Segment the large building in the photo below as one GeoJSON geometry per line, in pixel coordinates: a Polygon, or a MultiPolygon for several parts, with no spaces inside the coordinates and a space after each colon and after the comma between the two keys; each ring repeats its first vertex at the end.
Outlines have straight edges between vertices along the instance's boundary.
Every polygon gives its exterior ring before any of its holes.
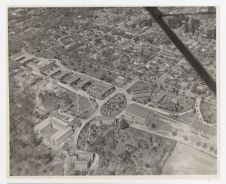
{"type": "Polygon", "coordinates": [[[49,74],[47,75],[51,75],[54,74],[50,71],[55,70],[54,68],[56,68],[56,65],[54,61],[45,60],[45,62],[42,62],[42,63],[39,68],[40,73],[44,73],[42,74],[46,75],[49,74]]]}
{"type": "Polygon", "coordinates": [[[116,88],[112,85],[101,82],[94,81],[91,85],[86,88],[86,91],[92,96],[99,99],[103,99],[113,92],[115,89],[116,88]]]}
{"type": "Polygon", "coordinates": [[[95,153],[87,151],[81,150],[75,150],[77,151],[72,154],[74,155],[71,155],[71,161],[73,164],[74,169],[75,171],[84,172],[88,172],[89,169],[95,158],[95,153]]]}
{"type": "Polygon", "coordinates": [[[20,65],[25,66],[29,63],[33,61],[35,58],[27,54],[23,53],[20,53],[12,57],[13,60],[17,62],[19,62],[20,65]]]}
{"type": "Polygon", "coordinates": [[[125,121],[126,120],[130,123],[140,124],[141,125],[145,125],[151,121],[154,117],[154,113],[150,110],[140,105],[133,103],[134,104],[130,104],[125,110],[125,114],[124,112],[125,117],[125,121]]]}
{"type": "Polygon", "coordinates": [[[66,83],[69,85],[77,84],[79,82],[80,78],[78,75],[72,75],[67,79],[66,83]]]}
{"type": "Polygon", "coordinates": [[[84,160],[85,161],[77,160],[74,162],[74,170],[76,171],[80,171],[87,172],[88,170],[88,161],[84,160]]]}
{"type": "Polygon", "coordinates": [[[68,122],[66,122],[54,116],[50,116],[44,120],[34,127],[34,132],[40,137],[47,138],[50,142],[52,145],[57,146],[61,145],[63,143],[73,134],[73,130],[72,129],[69,125],[68,122]]]}

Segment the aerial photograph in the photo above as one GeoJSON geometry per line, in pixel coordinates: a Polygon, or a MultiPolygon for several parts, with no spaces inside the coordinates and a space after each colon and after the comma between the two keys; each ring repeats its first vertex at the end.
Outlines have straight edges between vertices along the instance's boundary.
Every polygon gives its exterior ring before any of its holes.
{"type": "Polygon", "coordinates": [[[218,175],[218,129],[216,83],[217,79],[216,42],[216,7],[209,7],[205,6],[178,7],[8,7],[8,52],[9,138],[9,176],[95,176],[180,175],[218,175]]]}

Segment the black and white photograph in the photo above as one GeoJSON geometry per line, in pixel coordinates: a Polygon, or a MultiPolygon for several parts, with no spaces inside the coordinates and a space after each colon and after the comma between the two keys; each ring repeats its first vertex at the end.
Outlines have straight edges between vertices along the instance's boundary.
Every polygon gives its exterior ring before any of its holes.
{"type": "Polygon", "coordinates": [[[219,125],[218,116],[217,45],[217,16],[218,8],[214,6],[189,6],[97,7],[33,7],[9,6],[7,10],[8,54],[9,142],[9,176],[71,176],[75,177],[82,176],[182,176],[217,176],[219,172],[219,125]]]}

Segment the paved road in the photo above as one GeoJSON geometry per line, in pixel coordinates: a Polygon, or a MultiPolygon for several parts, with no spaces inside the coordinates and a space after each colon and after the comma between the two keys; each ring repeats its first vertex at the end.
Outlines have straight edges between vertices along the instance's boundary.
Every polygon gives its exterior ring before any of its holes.
{"type": "Polygon", "coordinates": [[[176,141],[187,145],[191,147],[193,147],[193,148],[206,153],[216,158],[216,155],[213,153],[209,152],[209,151],[204,149],[201,147],[196,146],[196,144],[192,144],[178,137],[164,135],[163,133],[159,132],[153,131],[149,129],[145,126],[144,126],[137,124],[130,124],[130,127],[143,131],[149,133],[160,136],[161,137],[167,138],[168,139],[172,139],[176,141]]]}

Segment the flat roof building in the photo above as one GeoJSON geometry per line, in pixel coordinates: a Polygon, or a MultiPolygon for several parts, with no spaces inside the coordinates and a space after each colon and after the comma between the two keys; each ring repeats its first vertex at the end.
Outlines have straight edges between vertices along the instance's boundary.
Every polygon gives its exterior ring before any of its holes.
{"type": "Polygon", "coordinates": [[[49,139],[51,144],[55,146],[57,145],[61,145],[64,142],[73,134],[73,130],[72,129],[67,122],[64,121],[54,116],[50,116],[44,120],[34,127],[34,132],[40,137],[45,137],[44,133],[45,134],[48,134],[49,139]]]}
{"type": "Polygon", "coordinates": [[[34,60],[34,59],[35,58],[30,55],[24,53],[21,53],[17,54],[18,55],[12,57],[13,60],[20,63],[20,65],[23,65],[24,66],[34,60]]]}
{"type": "Polygon", "coordinates": [[[34,127],[34,131],[40,138],[42,135],[42,130],[48,127],[51,127],[51,124],[49,122],[49,117],[45,119],[34,127]]]}
{"type": "Polygon", "coordinates": [[[106,97],[115,90],[115,87],[112,85],[96,81],[94,81],[86,90],[90,95],[96,98],[100,99],[104,99],[106,97]]]}
{"type": "Polygon", "coordinates": [[[50,138],[51,143],[54,145],[59,145],[67,140],[73,133],[73,131],[71,127],[67,127],[67,128],[60,130],[53,134],[50,138]]]}
{"type": "Polygon", "coordinates": [[[80,79],[80,77],[76,75],[72,75],[67,81],[67,84],[72,85],[74,83],[78,82],[80,79]]]}
{"type": "Polygon", "coordinates": [[[146,125],[147,120],[152,120],[154,116],[154,113],[150,110],[140,105],[133,103],[134,104],[130,104],[125,110],[125,114],[124,112],[125,118],[128,122],[142,125],[146,125]]]}
{"type": "Polygon", "coordinates": [[[88,171],[88,161],[85,160],[85,161],[76,160],[74,163],[74,167],[75,171],[88,171]]]}
{"type": "Polygon", "coordinates": [[[93,160],[95,154],[92,152],[82,150],[78,150],[74,153],[77,155],[77,160],[84,160],[89,161],[93,160]]]}
{"type": "Polygon", "coordinates": [[[15,61],[19,61],[24,60],[26,56],[25,57],[24,53],[20,53],[18,54],[13,56],[12,59],[15,61]]]}
{"type": "Polygon", "coordinates": [[[43,70],[43,74],[45,74],[49,76],[51,76],[59,72],[61,70],[57,67],[52,67],[48,69],[44,71],[43,70]]]}
{"type": "Polygon", "coordinates": [[[40,64],[40,68],[39,69],[40,73],[45,73],[43,72],[57,65],[55,63],[54,61],[45,60],[41,62],[43,63],[40,64]]]}
{"type": "Polygon", "coordinates": [[[192,127],[201,132],[209,135],[215,135],[216,133],[216,128],[214,127],[208,126],[210,125],[203,124],[199,122],[195,121],[192,125],[192,127]]]}
{"type": "Polygon", "coordinates": [[[122,84],[126,83],[126,77],[120,76],[119,75],[116,79],[116,82],[120,84],[122,84]]]}
{"type": "Polygon", "coordinates": [[[55,77],[58,79],[60,79],[60,80],[69,74],[69,73],[70,72],[66,71],[61,70],[60,73],[54,76],[55,77]]]}

